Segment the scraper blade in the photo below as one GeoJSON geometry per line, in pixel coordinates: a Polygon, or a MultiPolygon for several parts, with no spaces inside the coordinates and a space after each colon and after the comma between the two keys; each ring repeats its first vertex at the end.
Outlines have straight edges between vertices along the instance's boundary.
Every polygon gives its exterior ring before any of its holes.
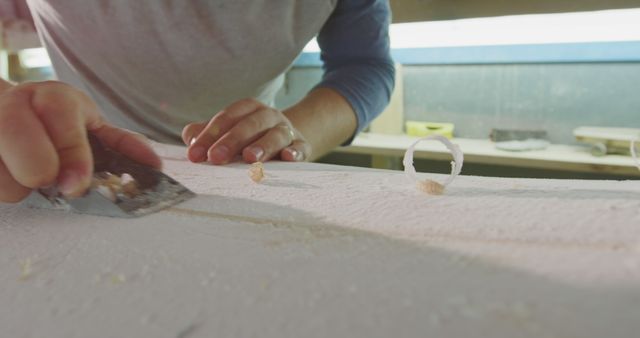
{"type": "Polygon", "coordinates": [[[93,215],[128,218],[137,217],[156,212],[194,197],[194,193],[170,177],[155,168],[139,163],[103,145],[91,132],[89,136],[94,160],[94,184],[83,197],[72,199],[64,198],[55,188],[39,189],[35,191],[24,201],[28,207],[64,210],[93,215]],[[131,182],[135,182],[135,193],[115,189],[111,186],[99,184],[107,177],[115,177],[119,179],[124,176],[131,177],[131,182]]]}

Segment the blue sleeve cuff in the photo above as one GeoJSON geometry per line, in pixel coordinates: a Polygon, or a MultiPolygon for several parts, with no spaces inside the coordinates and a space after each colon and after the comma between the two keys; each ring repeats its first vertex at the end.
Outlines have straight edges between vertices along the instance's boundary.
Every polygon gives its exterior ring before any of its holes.
{"type": "Polygon", "coordinates": [[[376,117],[381,113],[388,104],[394,87],[395,73],[394,64],[390,54],[389,27],[391,20],[391,13],[388,1],[384,0],[343,0],[337,2],[336,8],[319,33],[317,38],[321,51],[321,57],[325,73],[322,80],[315,88],[322,87],[334,89],[346,99],[354,110],[357,120],[357,128],[355,133],[344,145],[350,144],[354,136],[362,130],[376,117]]]}

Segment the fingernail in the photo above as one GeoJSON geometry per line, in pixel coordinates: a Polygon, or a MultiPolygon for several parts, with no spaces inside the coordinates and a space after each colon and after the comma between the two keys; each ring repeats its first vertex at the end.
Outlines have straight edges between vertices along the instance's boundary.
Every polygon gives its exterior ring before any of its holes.
{"type": "Polygon", "coordinates": [[[292,148],[288,148],[288,150],[292,157],[294,159],[297,161],[301,161],[302,159],[302,153],[292,148]]]}
{"type": "Polygon", "coordinates": [[[222,163],[227,161],[229,150],[226,146],[222,145],[218,146],[217,146],[211,150],[210,155],[210,160],[215,163],[222,163]]]}
{"type": "Polygon", "coordinates": [[[247,148],[247,151],[254,155],[255,161],[260,161],[264,154],[264,150],[260,147],[254,146],[252,146],[247,148]]]}
{"type": "Polygon", "coordinates": [[[191,138],[191,139],[189,143],[190,146],[194,144],[195,143],[197,138],[195,137],[191,138]]]}
{"type": "Polygon", "coordinates": [[[58,188],[61,193],[65,196],[75,196],[80,192],[82,180],[81,176],[73,170],[67,170],[62,173],[59,177],[58,182],[58,188]]]}
{"type": "Polygon", "coordinates": [[[200,146],[196,146],[196,147],[191,148],[189,152],[190,154],[190,158],[194,161],[204,161],[206,158],[206,150],[204,147],[200,146]]]}
{"type": "Polygon", "coordinates": [[[297,160],[298,160],[299,156],[299,152],[297,150],[291,149],[290,148],[290,152],[293,158],[297,160]]]}
{"type": "Polygon", "coordinates": [[[291,160],[288,161],[298,161],[302,160],[302,153],[292,148],[285,148],[284,151],[288,152],[291,157],[291,160]]]}

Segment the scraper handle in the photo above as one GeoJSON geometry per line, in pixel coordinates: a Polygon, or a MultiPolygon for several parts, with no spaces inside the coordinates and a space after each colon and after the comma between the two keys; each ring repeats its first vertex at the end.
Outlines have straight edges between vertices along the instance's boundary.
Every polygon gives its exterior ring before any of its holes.
{"type": "Polygon", "coordinates": [[[158,184],[160,179],[157,170],[149,166],[137,162],[117,152],[103,144],[101,140],[91,132],[88,132],[88,139],[92,150],[92,154],[94,162],[94,173],[107,172],[119,175],[128,174],[136,180],[139,188],[144,189],[150,188],[158,184]]]}

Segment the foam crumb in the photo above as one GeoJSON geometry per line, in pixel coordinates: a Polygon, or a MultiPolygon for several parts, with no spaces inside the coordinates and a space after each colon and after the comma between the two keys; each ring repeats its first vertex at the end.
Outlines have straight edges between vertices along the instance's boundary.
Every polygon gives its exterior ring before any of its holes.
{"type": "Polygon", "coordinates": [[[126,276],[123,274],[114,274],[111,279],[111,282],[114,284],[120,284],[126,282],[126,276]]]}
{"type": "Polygon", "coordinates": [[[98,192],[110,200],[115,202],[118,198],[120,194],[132,199],[142,193],[141,192],[136,181],[131,175],[125,173],[121,176],[107,172],[103,172],[96,175],[93,180],[92,185],[98,192]]]}
{"type": "Polygon", "coordinates": [[[31,276],[32,272],[32,262],[31,258],[28,258],[21,262],[21,271],[20,280],[25,280],[31,276]]]}
{"type": "Polygon", "coordinates": [[[442,195],[444,192],[445,187],[441,184],[435,181],[431,180],[426,180],[424,181],[418,181],[418,188],[422,191],[428,193],[426,194],[435,195],[442,195]]]}
{"type": "Polygon", "coordinates": [[[264,167],[262,162],[256,162],[251,165],[251,166],[249,170],[249,175],[250,179],[256,183],[260,183],[264,178],[264,167]]]}
{"type": "Polygon", "coordinates": [[[131,181],[122,185],[122,190],[123,194],[130,198],[133,198],[139,195],[141,192],[136,182],[135,181],[131,181]]]}

